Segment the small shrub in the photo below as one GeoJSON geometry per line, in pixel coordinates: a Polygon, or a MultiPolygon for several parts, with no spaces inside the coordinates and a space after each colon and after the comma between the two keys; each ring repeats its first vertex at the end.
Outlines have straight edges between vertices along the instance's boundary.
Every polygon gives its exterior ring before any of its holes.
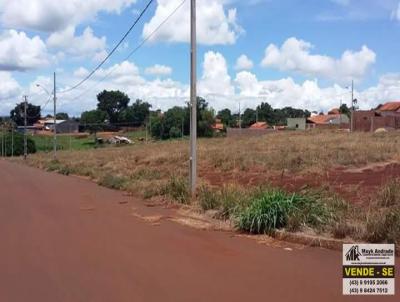
{"type": "MultiPolygon", "coordinates": [[[[5,155],[9,157],[13,155],[16,156],[20,156],[24,155],[24,135],[19,133],[14,132],[13,134],[9,133],[5,134],[4,137],[4,143],[5,155]]],[[[28,136],[27,139],[27,153],[30,154],[36,153],[36,151],[37,151],[35,142],[32,138],[28,136]]],[[[2,147],[1,145],[3,141],[0,134],[0,146],[2,147]]]]}
{"type": "Polygon", "coordinates": [[[306,225],[317,226],[325,222],[328,216],[327,209],[322,203],[307,197],[296,194],[288,194],[279,190],[270,190],[265,192],[261,197],[253,200],[250,205],[238,213],[236,221],[236,225],[240,230],[252,233],[269,233],[277,229],[288,227],[291,229],[297,229],[302,225],[306,225]]]}
{"type": "Polygon", "coordinates": [[[365,239],[370,242],[377,243],[382,242],[395,243],[399,243],[400,239],[400,209],[385,209],[372,213],[367,219],[367,226],[366,230],[365,239]]]}
{"type": "Polygon", "coordinates": [[[178,202],[184,204],[188,204],[190,195],[189,192],[188,184],[186,180],[180,177],[172,176],[164,189],[164,195],[168,195],[173,199],[178,202]]]}
{"type": "Polygon", "coordinates": [[[59,161],[55,159],[54,159],[50,161],[49,161],[46,166],[46,170],[50,172],[57,171],[61,168],[61,165],[59,161]]]}
{"type": "Polygon", "coordinates": [[[400,179],[396,179],[390,181],[385,185],[382,187],[378,193],[377,200],[377,202],[379,206],[388,207],[394,206],[400,204],[400,179]]]}
{"type": "Polygon", "coordinates": [[[219,208],[220,204],[220,197],[218,193],[214,191],[213,191],[206,186],[202,186],[199,191],[198,198],[199,204],[202,210],[204,211],[211,210],[219,208]]]}
{"type": "Polygon", "coordinates": [[[100,185],[108,188],[120,190],[121,189],[123,189],[126,183],[126,179],[123,177],[122,177],[115,175],[109,174],[107,174],[103,177],[102,177],[98,183],[100,185]]]}

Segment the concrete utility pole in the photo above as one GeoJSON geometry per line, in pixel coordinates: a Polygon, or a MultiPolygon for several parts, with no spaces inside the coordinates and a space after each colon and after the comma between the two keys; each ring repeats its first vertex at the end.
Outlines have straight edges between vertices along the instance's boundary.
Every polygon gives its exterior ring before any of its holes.
{"type": "Polygon", "coordinates": [[[54,110],[54,130],[54,138],[53,143],[54,155],[54,159],[58,158],[57,157],[57,138],[56,121],[56,74],[54,71],[54,88],[53,92],[54,110]]]}
{"type": "Polygon", "coordinates": [[[1,156],[4,157],[4,140],[5,142],[4,137],[4,125],[2,125],[2,143],[1,156]]]}
{"type": "Polygon", "coordinates": [[[196,193],[197,173],[197,84],[197,66],[196,27],[196,0],[191,0],[191,75],[190,102],[191,106],[190,123],[190,164],[189,179],[190,189],[193,197],[196,193]]]}
{"type": "Polygon", "coordinates": [[[243,128],[242,127],[241,114],[241,103],[239,99],[239,129],[243,128]]]}
{"type": "Polygon", "coordinates": [[[24,96],[24,160],[26,160],[27,156],[27,96],[24,96]]]}
{"type": "Polygon", "coordinates": [[[14,157],[14,125],[12,121],[11,126],[11,157],[14,157]]]}
{"type": "Polygon", "coordinates": [[[349,131],[353,132],[354,130],[354,108],[355,110],[354,105],[354,80],[352,80],[351,91],[351,119],[350,124],[351,130],[349,131]]]}

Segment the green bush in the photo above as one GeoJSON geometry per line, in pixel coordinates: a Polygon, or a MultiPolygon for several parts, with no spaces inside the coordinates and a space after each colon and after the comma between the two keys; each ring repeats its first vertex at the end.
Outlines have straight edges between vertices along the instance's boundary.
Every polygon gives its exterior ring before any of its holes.
{"type": "Polygon", "coordinates": [[[377,199],[377,203],[379,206],[388,207],[398,205],[400,205],[400,179],[396,179],[389,181],[387,184],[382,187],[378,193],[377,199]]]}
{"type": "Polygon", "coordinates": [[[252,200],[249,205],[237,213],[235,222],[238,229],[248,232],[257,234],[264,233],[269,233],[277,229],[286,227],[290,229],[298,229],[300,226],[307,225],[315,227],[327,223],[329,218],[329,212],[326,206],[321,202],[315,199],[309,197],[296,194],[289,194],[279,190],[267,190],[259,197],[252,200]]]}
{"type": "MultiPolygon", "coordinates": [[[[24,135],[19,133],[13,133],[15,134],[8,133],[4,135],[4,144],[6,156],[12,156],[12,154],[15,156],[19,156],[24,155],[24,135]]],[[[27,139],[27,153],[29,154],[36,153],[36,146],[34,141],[28,136],[27,139]]],[[[2,137],[0,134],[0,150],[2,150],[3,145],[2,147],[3,141],[2,137]]]]}
{"type": "Polygon", "coordinates": [[[163,191],[163,195],[168,195],[173,199],[178,202],[184,204],[188,204],[190,200],[190,196],[189,191],[188,184],[186,180],[180,177],[172,176],[163,191]]]}
{"type": "Polygon", "coordinates": [[[376,211],[367,217],[367,226],[366,230],[365,239],[370,242],[377,243],[381,242],[396,243],[400,243],[400,209],[394,208],[390,208],[388,209],[384,209],[380,211],[376,211]]]}
{"type": "Polygon", "coordinates": [[[199,204],[203,211],[212,210],[219,208],[220,204],[220,199],[218,195],[220,195],[218,193],[212,190],[206,186],[202,186],[199,190],[198,197],[199,204]]]}
{"type": "Polygon", "coordinates": [[[102,177],[98,183],[100,185],[109,188],[118,190],[123,189],[127,181],[126,178],[115,175],[109,174],[107,174],[103,177],[102,177]]]}
{"type": "Polygon", "coordinates": [[[178,138],[182,136],[181,131],[180,129],[174,126],[172,127],[171,128],[169,132],[169,137],[172,138],[178,138]]]}

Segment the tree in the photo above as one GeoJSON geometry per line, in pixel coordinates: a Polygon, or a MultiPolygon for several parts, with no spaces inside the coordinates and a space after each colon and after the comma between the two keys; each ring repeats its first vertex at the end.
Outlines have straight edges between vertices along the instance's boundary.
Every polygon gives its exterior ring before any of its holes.
{"type": "MultiPolygon", "coordinates": [[[[40,106],[36,106],[30,103],[27,103],[27,123],[28,125],[32,125],[38,121],[40,119],[41,115],[41,110],[40,106]]],[[[22,103],[17,104],[15,108],[10,112],[10,118],[19,126],[23,126],[24,124],[24,114],[25,102],[20,102],[22,103]]]]}
{"type": "MultiPolygon", "coordinates": [[[[182,125],[184,135],[189,134],[190,124],[190,107],[177,107],[177,106],[170,109],[163,114],[159,114],[158,116],[152,117],[152,125],[151,132],[153,137],[164,139],[168,139],[182,135],[182,125]]],[[[208,108],[208,104],[205,99],[198,97],[197,102],[197,132],[199,137],[209,137],[213,135],[213,131],[212,126],[215,121],[215,115],[213,110],[208,108]]]]}
{"type": "Polygon", "coordinates": [[[99,110],[93,110],[91,111],[86,111],[82,113],[80,121],[83,128],[93,134],[94,134],[96,143],[97,143],[97,132],[103,130],[105,125],[104,124],[107,118],[107,114],[103,111],[99,110]]]}
{"type": "Polygon", "coordinates": [[[273,124],[275,120],[274,119],[274,111],[271,105],[267,103],[262,102],[258,107],[257,105],[258,119],[259,121],[263,121],[268,123],[269,124],[273,124]]]}
{"type": "Polygon", "coordinates": [[[217,117],[217,118],[221,120],[221,121],[225,126],[226,127],[233,127],[235,124],[235,120],[230,110],[226,108],[218,112],[217,117]]]}
{"type": "Polygon", "coordinates": [[[119,122],[124,123],[125,123],[136,126],[140,126],[144,125],[150,113],[150,111],[151,105],[148,103],[138,99],[136,102],[121,112],[119,119],[119,122]]]}
{"type": "Polygon", "coordinates": [[[56,114],[56,119],[59,120],[69,120],[69,115],[66,113],[61,112],[56,114]]]}
{"type": "Polygon", "coordinates": [[[152,116],[152,136],[160,139],[164,139],[180,137],[182,136],[182,125],[183,127],[183,134],[188,133],[189,129],[189,118],[188,114],[189,112],[186,108],[175,106],[167,111],[162,115],[152,116]]]}
{"type": "MultiPolygon", "coordinates": [[[[198,122],[197,133],[199,137],[209,137],[213,136],[213,131],[212,127],[215,121],[215,114],[213,110],[208,108],[208,103],[205,99],[201,97],[197,97],[197,120],[198,122]]],[[[188,110],[190,110],[188,105],[188,110]]]]}
{"type": "Polygon", "coordinates": [[[245,110],[242,116],[242,127],[246,128],[250,126],[256,122],[256,111],[248,108],[248,109],[245,110]]]}
{"type": "Polygon", "coordinates": [[[341,114],[345,114],[346,115],[349,117],[351,116],[351,112],[347,105],[346,104],[342,104],[339,109],[339,111],[341,114]]]}
{"type": "Polygon", "coordinates": [[[127,109],[130,100],[128,96],[124,93],[120,91],[107,91],[105,90],[97,95],[98,102],[97,109],[107,113],[110,123],[118,123],[121,112],[127,109]]]}

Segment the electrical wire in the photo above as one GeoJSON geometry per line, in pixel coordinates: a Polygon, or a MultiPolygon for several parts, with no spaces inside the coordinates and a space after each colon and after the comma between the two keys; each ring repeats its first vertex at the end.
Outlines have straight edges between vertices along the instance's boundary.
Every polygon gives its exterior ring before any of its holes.
{"type": "Polygon", "coordinates": [[[70,88],[64,90],[57,93],[60,94],[65,93],[73,90],[79,87],[80,86],[90,78],[112,55],[122,43],[137,24],[154,1],[155,0],[150,0],[145,7],[138,16],[134,22],[128,30],[107,56],[83,79],[75,85],[70,88]]]}
{"type": "MultiPolygon", "coordinates": [[[[147,36],[121,61],[123,62],[127,60],[143,46],[146,42],[152,38],[165,23],[169,21],[169,20],[183,5],[186,1],[187,0],[183,0],[162,22],[147,36]]],[[[74,101],[80,98],[95,88],[101,83],[105,80],[117,69],[118,65],[114,65],[108,73],[96,83],[92,86],[86,90],[75,97],[73,98],[73,102],[74,101]]]]}

